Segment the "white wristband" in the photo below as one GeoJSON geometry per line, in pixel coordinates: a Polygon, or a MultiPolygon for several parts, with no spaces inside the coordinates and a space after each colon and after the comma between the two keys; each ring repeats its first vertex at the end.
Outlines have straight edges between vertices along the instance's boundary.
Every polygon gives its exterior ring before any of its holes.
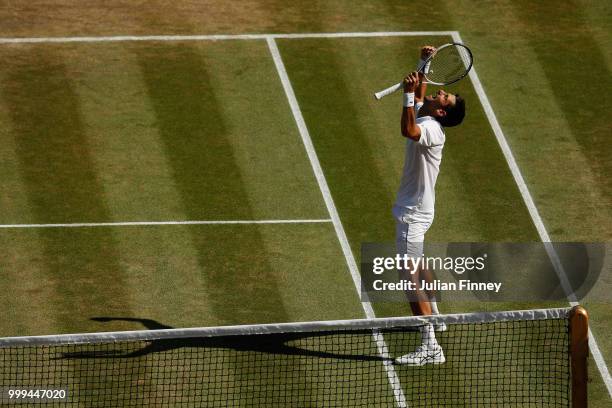
{"type": "Polygon", "coordinates": [[[415,96],[414,92],[409,92],[411,93],[404,93],[403,100],[403,106],[406,107],[413,107],[414,105],[414,100],[415,96]]]}

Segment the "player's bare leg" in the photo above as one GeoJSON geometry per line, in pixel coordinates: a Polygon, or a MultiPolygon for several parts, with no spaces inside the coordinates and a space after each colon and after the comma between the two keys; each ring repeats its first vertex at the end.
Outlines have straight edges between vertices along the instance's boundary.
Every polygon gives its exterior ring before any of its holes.
{"type": "MultiPolygon", "coordinates": [[[[396,364],[419,366],[427,364],[441,364],[445,362],[444,353],[437,341],[433,324],[426,324],[419,328],[421,335],[421,345],[413,352],[404,355],[395,359],[396,364]]],[[[409,303],[414,315],[432,315],[431,303],[427,293],[420,285],[421,279],[425,279],[422,274],[422,270],[418,269],[416,272],[411,274],[410,271],[402,271],[403,274],[402,279],[408,279],[415,284],[416,290],[407,292],[409,303]]]]}
{"type": "MultiPolygon", "coordinates": [[[[437,315],[441,313],[438,311],[436,292],[431,290],[426,290],[427,300],[431,312],[429,314],[437,315]]],[[[419,271],[420,280],[425,280],[429,285],[433,283],[435,279],[435,276],[431,270],[423,268],[422,267],[419,271]]],[[[435,331],[447,331],[447,326],[443,323],[434,325],[435,331]]],[[[431,285],[428,287],[432,287],[431,285]]]]}
{"type": "Polygon", "coordinates": [[[407,292],[408,300],[412,311],[414,315],[418,316],[423,315],[431,315],[432,313],[431,305],[430,304],[428,294],[425,290],[421,288],[421,269],[410,275],[409,279],[415,286],[415,290],[407,292]]]}

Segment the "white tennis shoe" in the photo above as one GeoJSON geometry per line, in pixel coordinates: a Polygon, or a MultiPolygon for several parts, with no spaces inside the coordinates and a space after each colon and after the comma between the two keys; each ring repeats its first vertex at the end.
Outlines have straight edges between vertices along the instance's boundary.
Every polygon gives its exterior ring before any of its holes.
{"type": "Polygon", "coordinates": [[[427,364],[443,364],[446,360],[442,348],[438,345],[430,346],[423,344],[413,352],[402,356],[395,359],[395,364],[401,365],[420,366],[427,364]]]}

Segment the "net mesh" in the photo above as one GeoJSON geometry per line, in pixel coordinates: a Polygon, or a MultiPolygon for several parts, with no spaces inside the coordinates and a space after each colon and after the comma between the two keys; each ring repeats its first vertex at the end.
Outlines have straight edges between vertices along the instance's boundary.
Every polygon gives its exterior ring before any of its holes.
{"type": "Polygon", "coordinates": [[[472,55],[468,48],[457,44],[452,45],[440,48],[432,59],[426,77],[431,82],[447,85],[456,82],[465,76],[471,67],[472,63],[472,55]]]}
{"type": "Polygon", "coordinates": [[[0,347],[0,387],[6,395],[7,388],[43,387],[67,389],[69,399],[60,401],[19,402],[23,406],[135,407],[239,407],[401,407],[396,396],[400,389],[409,407],[472,407],[477,406],[568,407],[570,399],[570,382],[568,324],[566,318],[523,320],[464,323],[449,322],[447,331],[435,334],[445,353],[447,363],[417,367],[391,364],[392,358],[414,350],[422,341],[418,327],[391,327],[375,329],[384,339],[389,354],[382,353],[372,329],[342,327],[321,331],[147,340],[125,340],[78,344],[22,345],[0,347]]]}

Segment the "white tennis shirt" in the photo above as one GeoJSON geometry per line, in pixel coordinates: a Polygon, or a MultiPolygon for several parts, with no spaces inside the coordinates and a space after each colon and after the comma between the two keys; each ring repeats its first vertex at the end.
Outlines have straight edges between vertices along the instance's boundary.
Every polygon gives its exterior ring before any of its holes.
{"type": "MultiPolygon", "coordinates": [[[[435,186],[439,171],[445,139],[444,128],[432,116],[425,116],[416,118],[416,123],[422,133],[419,142],[410,139],[406,141],[405,160],[401,181],[395,205],[402,207],[410,207],[421,213],[434,215],[435,195],[435,186]]],[[[415,109],[417,116],[423,102],[416,104],[415,109]]]]}

